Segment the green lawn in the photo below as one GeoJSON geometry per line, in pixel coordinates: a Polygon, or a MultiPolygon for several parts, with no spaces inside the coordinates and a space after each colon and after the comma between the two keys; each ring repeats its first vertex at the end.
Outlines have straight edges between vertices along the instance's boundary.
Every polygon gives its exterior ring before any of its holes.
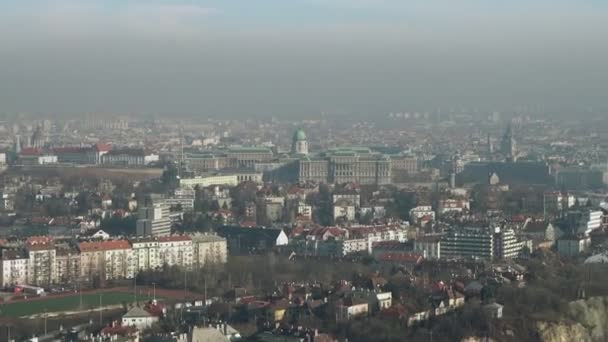
{"type": "MultiPolygon", "coordinates": [[[[14,317],[27,316],[47,312],[55,312],[80,310],[80,296],[76,294],[66,297],[42,299],[39,300],[10,303],[0,305],[0,315],[14,317]]],[[[102,294],[102,304],[105,306],[120,304],[124,302],[131,303],[134,298],[133,293],[115,292],[106,292],[102,294]]],[[[82,294],[82,309],[98,308],[100,303],[100,298],[99,294],[89,294],[82,294]]],[[[152,299],[142,295],[138,295],[138,301],[143,301],[152,299]]]]}

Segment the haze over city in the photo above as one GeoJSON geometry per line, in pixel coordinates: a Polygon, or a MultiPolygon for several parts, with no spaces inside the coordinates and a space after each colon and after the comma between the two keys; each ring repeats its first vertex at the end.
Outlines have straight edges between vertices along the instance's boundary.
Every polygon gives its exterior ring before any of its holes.
{"type": "Polygon", "coordinates": [[[529,1],[433,0],[331,0],[187,1],[9,0],[0,3],[0,102],[4,113],[75,115],[86,113],[118,113],[152,115],[231,116],[266,115],[289,117],[325,113],[371,115],[410,110],[436,110],[462,107],[509,111],[520,106],[540,108],[549,113],[589,112],[606,108],[605,85],[608,80],[608,48],[604,42],[608,32],[608,6],[604,1],[534,0],[529,1]]]}
{"type": "Polygon", "coordinates": [[[0,0],[0,341],[69,342],[608,342],[608,44],[608,1],[593,0],[0,0]]]}

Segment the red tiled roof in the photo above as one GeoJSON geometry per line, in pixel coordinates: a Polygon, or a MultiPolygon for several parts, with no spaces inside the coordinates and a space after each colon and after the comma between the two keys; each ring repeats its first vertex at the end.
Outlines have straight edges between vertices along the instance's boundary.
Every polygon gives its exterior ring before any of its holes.
{"type": "Polygon", "coordinates": [[[34,217],[30,219],[30,222],[34,224],[47,224],[50,222],[51,218],[47,217],[34,217]]]}
{"type": "Polygon", "coordinates": [[[304,193],[304,189],[298,188],[300,187],[292,187],[286,192],[291,195],[300,194],[304,193]]]}
{"type": "Polygon", "coordinates": [[[111,145],[110,145],[106,143],[98,143],[96,144],[95,145],[95,149],[99,152],[106,152],[111,150],[111,145]]]}
{"type": "Polygon", "coordinates": [[[305,230],[306,229],[302,226],[297,226],[299,227],[295,227],[290,233],[290,237],[296,237],[302,234],[305,230]]]}
{"type": "Polygon", "coordinates": [[[65,147],[60,147],[54,148],[53,147],[52,152],[57,153],[85,153],[93,150],[92,149],[91,147],[71,146],[67,146],[65,147]]]}
{"type": "Polygon", "coordinates": [[[52,243],[47,243],[49,244],[44,244],[28,245],[26,248],[31,251],[35,251],[50,250],[54,249],[54,244],[52,243]]]}
{"type": "Polygon", "coordinates": [[[520,214],[512,217],[510,221],[513,222],[523,222],[527,219],[526,218],[524,215],[520,214]]]}
{"type": "Polygon", "coordinates": [[[240,226],[243,227],[252,228],[257,226],[257,225],[256,221],[252,220],[245,220],[240,223],[240,226]]]}
{"type": "Polygon", "coordinates": [[[34,156],[41,155],[42,153],[41,149],[37,148],[29,147],[30,148],[25,148],[21,150],[20,154],[24,156],[34,156]]]}
{"type": "Polygon", "coordinates": [[[102,241],[86,242],[82,242],[78,245],[81,252],[91,252],[112,250],[125,249],[130,249],[131,247],[130,243],[126,240],[113,240],[109,241],[102,241]]]}
{"type": "Polygon", "coordinates": [[[379,316],[381,317],[390,318],[403,318],[407,315],[407,311],[405,307],[403,305],[397,304],[385,309],[384,309],[379,312],[379,316]]]}
{"type": "Polygon", "coordinates": [[[155,316],[161,318],[164,314],[164,305],[157,303],[155,304],[151,303],[144,309],[153,316],[155,316]]]}
{"type": "Polygon", "coordinates": [[[69,217],[63,216],[62,217],[58,217],[54,218],[50,221],[48,223],[53,226],[63,225],[67,225],[71,223],[71,219],[69,217]]]}
{"type": "Polygon", "coordinates": [[[385,253],[383,254],[378,258],[382,261],[401,262],[416,263],[416,264],[421,262],[423,258],[421,255],[413,253],[406,253],[392,252],[390,253],[385,253]]]}
{"type": "Polygon", "coordinates": [[[396,226],[386,226],[382,225],[382,226],[358,226],[348,228],[348,229],[352,236],[361,236],[363,237],[371,234],[380,232],[384,232],[397,229],[396,228],[396,226]]]}
{"type": "Polygon", "coordinates": [[[312,236],[316,236],[317,238],[321,238],[327,233],[332,236],[334,237],[345,236],[348,232],[344,229],[336,227],[319,227],[311,230],[308,234],[308,235],[312,236]]]}
{"type": "Polygon", "coordinates": [[[119,325],[115,326],[111,326],[105,327],[101,330],[101,335],[108,336],[113,335],[117,335],[124,336],[131,335],[136,333],[137,329],[135,326],[124,326],[119,325]]]}
{"type": "Polygon", "coordinates": [[[47,236],[32,236],[26,239],[26,245],[27,245],[48,244],[53,242],[53,237],[47,236]]]}

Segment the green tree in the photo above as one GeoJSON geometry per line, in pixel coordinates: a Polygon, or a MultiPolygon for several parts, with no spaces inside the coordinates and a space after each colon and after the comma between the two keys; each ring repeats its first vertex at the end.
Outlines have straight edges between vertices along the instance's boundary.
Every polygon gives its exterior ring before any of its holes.
{"type": "Polygon", "coordinates": [[[43,202],[42,209],[43,215],[54,217],[66,216],[70,214],[70,209],[67,202],[63,199],[57,198],[52,198],[47,200],[43,202]]]}
{"type": "Polygon", "coordinates": [[[164,165],[164,170],[160,180],[161,185],[162,185],[165,192],[171,191],[179,186],[179,182],[178,175],[179,174],[177,166],[175,163],[170,162],[164,165]]]}
{"type": "Polygon", "coordinates": [[[410,219],[409,214],[410,210],[416,206],[417,202],[416,198],[414,194],[410,192],[400,191],[394,191],[392,201],[389,205],[387,209],[387,215],[391,217],[398,218],[406,221],[410,219]]]}
{"type": "Polygon", "coordinates": [[[318,223],[324,226],[330,226],[333,222],[333,218],[332,207],[333,209],[332,195],[328,185],[322,183],[319,187],[319,192],[307,198],[309,204],[314,207],[313,214],[313,220],[318,223]]]}
{"type": "Polygon", "coordinates": [[[135,216],[121,217],[114,216],[109,218],[103,219],[101,222],[101,228],[109,234],[112,235],[116,235],[131,236],[136,234],[136,227],[137,219],[135,216]]]}

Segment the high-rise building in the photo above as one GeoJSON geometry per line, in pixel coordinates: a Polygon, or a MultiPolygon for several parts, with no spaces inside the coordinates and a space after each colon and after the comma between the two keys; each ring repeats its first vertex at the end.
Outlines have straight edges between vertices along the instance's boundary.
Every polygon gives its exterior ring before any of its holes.
{"type": "Polygon", "coordinates": [[[583,235],[588,236],[592,232],[601,228],[602,222],[602,218],[603,214],[601,210],[590,210],[583,209],[579,210],[571,210],[566,213],[565,219],[567,223],[570,227],[570,233],[583,235]]]}
{"type": "Polygon", "coordinates": [[[517,157],[517,151],[516,142],[513,136],[512,125],[509,123],[501,141],[501,153],[505,156],[506,160],[511,162],[516,161],[517,157]]]}
{"type": "Polygon", "coordinates": [[[517,257],[521,252],[523,247],[527,246],[526,242],[517,239],[513,230],[504,228],[497,226],[484,226],[486,227],[464,228],[454,228],[448,231],[441,239],[441,258],[465,258],[488,259],[486,260],[512,258],[517,257]]]}
{"type": "Polygon", "coordinates": [[[147,198],[144,203],[140,208],[138,214],[138,218],[136,226],[136,230],[137,236],[143,237],[152,236],[168,236],[171,232],[171,227],[170,208],[164,200],[160,198],[147,198]]]}
{"type": "Polygon", "coordinates": [[[441,249],[440,253],[441,257],[449,259],[454,258],[469,258],[492,259],[494,252],[494,241],[492,231],[486,227],[481,228],[455,228],[448,231],[442,238],[440,247],[441,249]]]}
{"type": "Polygon", "coordinates": [[[34,131],[31,137],[30,144],[31,145],[27,147],[42,148],[45,144],[45,140],[44,134],[41,127],[37,126],[34,131]]]}
{"type": "Polygon", "coordinates": [[[175,207],[179,206],[185,211],[191,211],[194,209],[194,205],[196,194],[194,189],[179,188],[174,191],[174,195],[165,199],[165,203],[170,207],[175,207]]]}
{"type": "Polygon", "coordinates": [[[494,258],[501,259],[508,259],[517,257],[521,252],[523,247],[527,244],[523,241],[518,240],[513,230],[511,229],[497,228],[494,234],[494,258]]]}
{"type": "Polygon", "coordinates": [[[576,201],[575,196],[566,192],[556,191],[552,192],[545,192],[543,197],[544,203],[544,208],[545,214],[558,214],[564,211],[569,209],[575,205],[576,201]]]}
{"type": "Polygon", "coordinates": [[[22,147],[21,136],[19,135],[15,135],[15,139],[14,148],[15,153],[18,154],[21,152],[22,147]]]}

